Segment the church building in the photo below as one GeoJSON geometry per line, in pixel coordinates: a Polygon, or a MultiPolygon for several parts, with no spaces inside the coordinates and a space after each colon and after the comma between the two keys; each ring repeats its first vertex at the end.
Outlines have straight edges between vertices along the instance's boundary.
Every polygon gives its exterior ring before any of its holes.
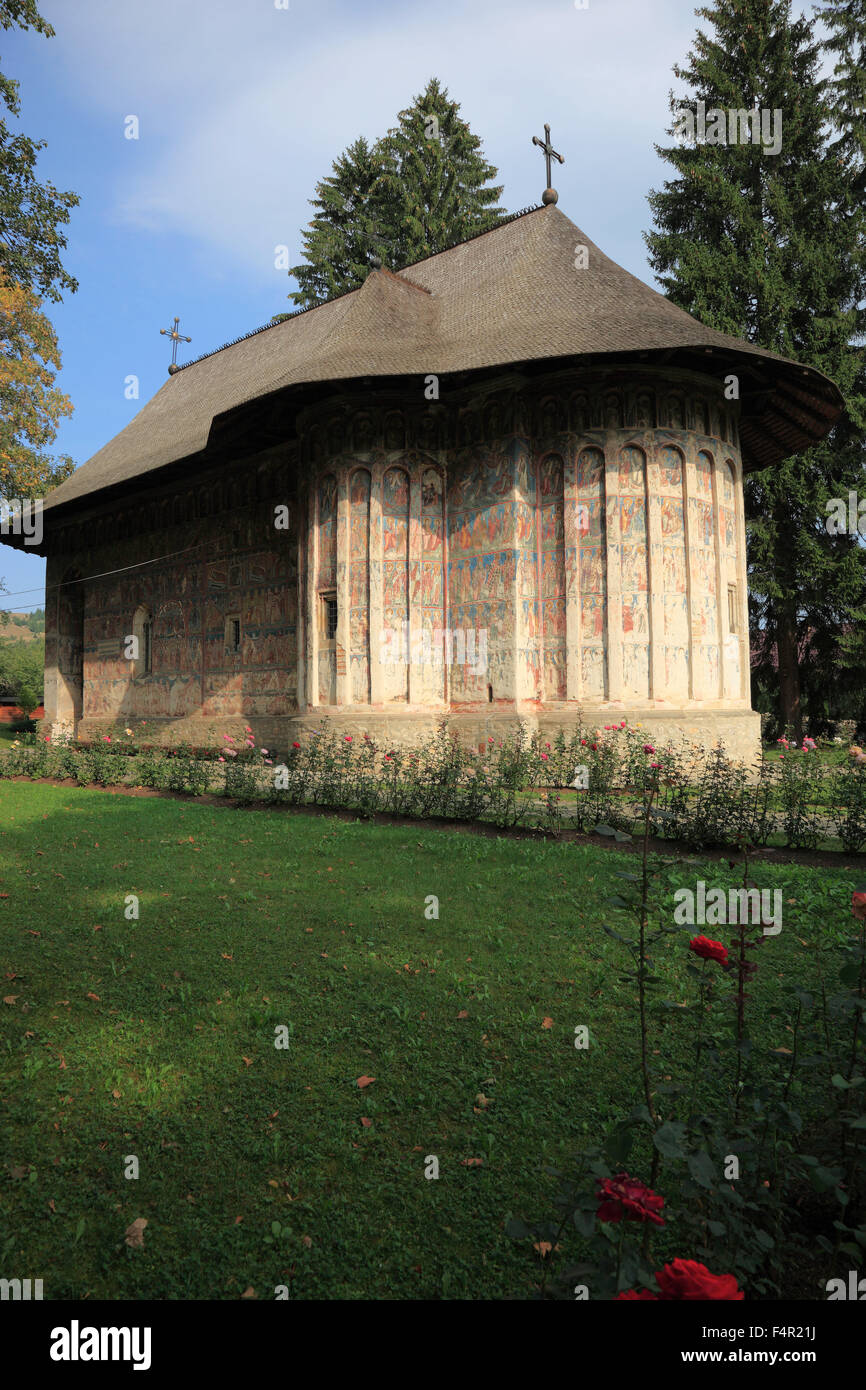
{"type": "Polygon", "coordinates": [[[448,718],[456,737],[475,747],[522,724],[548,738],[583,723],[642,722],[653,742],[679,733],[747,757],[758,748],[759,718],[751,709],[742,478],[822,439],[841,412],[841,394],[822,373],[705,327],[610,260],[555,206],[555,195],[540,207],[401,270],[373,269],[359,289],[262,329],[177,369],[131,422],[45,500],[42,553],[47,554],[45,733],[89,739],[125,726],[151,742],[211,745],[247,726],[278,754],[326,720],[344,733],[407,744],[448,718]]]}

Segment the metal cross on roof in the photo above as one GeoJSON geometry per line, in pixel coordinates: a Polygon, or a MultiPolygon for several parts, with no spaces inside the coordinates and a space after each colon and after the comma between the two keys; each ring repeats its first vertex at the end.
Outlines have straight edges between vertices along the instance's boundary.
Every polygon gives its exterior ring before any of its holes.
{"type": "Polygon", "coordinates": [[[543,203],[555,203],[559,196],[552,187],[551,170],[551,159],[554,158],[562,164],[565,159],[553,149],[550,137],[550,124],[544,123],[545,137],[543,141],[538,137],[532,136],[532,143],[538,146],[543,150],[546,161],[546,169],[547,187],[543,196],[543,203]]]}
{"type": "Polygon", "coordinates": [[[168,330],[164,329],[159,330],[161,335],[169,336],[172,342],[172,361],[168,369],[169,374],[172,374],[179,370],[176,362],[178,342],[182,341],[190,343],[192,339],[178,333],[179,317],[175,316],[172,329],[168,330]]]}

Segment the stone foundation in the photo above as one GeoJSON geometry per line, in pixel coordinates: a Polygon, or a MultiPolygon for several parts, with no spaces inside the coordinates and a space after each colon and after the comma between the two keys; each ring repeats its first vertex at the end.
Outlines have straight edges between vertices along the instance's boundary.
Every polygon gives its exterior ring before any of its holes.
{"type": "MultiPolygon", "coordinates": [[[[750,710],[712,709],[663,710],[618,706],[557,711],[532,709],[521,711],[481,707],[471,711],[386,710],[319,707],[316,711],[288,718],[245,717],[210,719],[197,715],[178,720],[148,720],[143,741],[160,746],[218,746],[224,733],[243,742],[245,726],[251,727],[257,743],[283,756],[294,741],[301,741],[325,727],[358,740],[367,732],[379,745],[414,746],[430,736],[447,716],[449,729],[464,745],[479,750],[492,737],[496,741],[517,733],[521,727],[552,742],[561,729],[568,737],[580,728],[600,728],[627,719],[629,726],[641,725],[648,741],[657,747],[685,741],[711,749],[721,740],[729,757],[752,765],[760,756],[760,715],[750,710]]],[[[84,741],[95,741],[115,727],[104,720],[81,719],[77,736],[84,741]]],[[[136,721],[132,726],[135,738],[142,736],[136,721]]],[[[42,721],[43,732],[51,732],[47,721],[42,721]]]]}

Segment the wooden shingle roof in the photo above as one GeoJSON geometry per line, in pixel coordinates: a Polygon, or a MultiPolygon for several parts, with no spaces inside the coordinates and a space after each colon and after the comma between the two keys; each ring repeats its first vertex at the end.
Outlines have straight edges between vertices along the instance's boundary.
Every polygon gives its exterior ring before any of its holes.
{"type": "Polygon", "coordinates": [[[823,438],[842,411],[842,397],[833,383],[820,372],[709,329],[604,255],[555,205],[532,211],[400,271],[374,270],[358,290],[268,327],[185,366],[168,380],[125,428],[46,498],[46,510],[76,502],[204,450],[215,419],[239,406],[291,386],[382,377],[441,375],[556,359],[600,362],[635,355],[672,357],[720,376],[746,365],[758,371],[758,389],[743,399],[739,431],[745,467],[764,467],[823,438]],[[588,267],[575,268],[576,247],[588,248],[588,267]]]}

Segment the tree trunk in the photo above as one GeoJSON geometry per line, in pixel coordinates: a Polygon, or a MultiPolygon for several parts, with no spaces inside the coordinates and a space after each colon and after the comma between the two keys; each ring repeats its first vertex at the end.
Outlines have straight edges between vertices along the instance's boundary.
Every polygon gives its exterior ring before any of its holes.
{"type": "Polygon", "coordinates": [[[779,710],[781,721],[786,730],[790,727],[797,742],[802,742],[802,715],[798,655],[796,612],[794,605],[783,601],[778,609],[776,630],[779,679],[779,710]]]}

